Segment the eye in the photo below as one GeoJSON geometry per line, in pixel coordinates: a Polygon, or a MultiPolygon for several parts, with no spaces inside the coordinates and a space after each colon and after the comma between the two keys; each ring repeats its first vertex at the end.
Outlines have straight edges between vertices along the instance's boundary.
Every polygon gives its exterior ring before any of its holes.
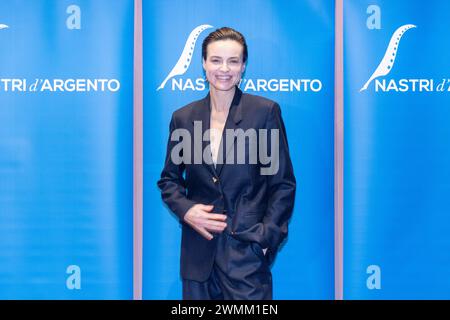
{"type": "Polygon", "coordinates": [[[213,63],[220,63],[220,59],[214,58],[212,58],[211,61],[213,63]]]}

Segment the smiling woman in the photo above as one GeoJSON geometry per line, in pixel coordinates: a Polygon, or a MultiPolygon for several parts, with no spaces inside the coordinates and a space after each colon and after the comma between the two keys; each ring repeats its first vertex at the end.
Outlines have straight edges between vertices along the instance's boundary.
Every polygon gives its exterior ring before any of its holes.
{"type": "Polygon", "coordinates": [[[287,226],[293,210],[296,184],[289,153],[285,129],[279,105],[274,101],[242,92],[238,87],[246,67],[248,53],[245,38],[236,30],[224,27],[209,34],[202,43],[202,54],[203,66],[209,86],[209,94],[203,99],[189,104],[173,113],[169,137],[182,131],[189,137],[207,137],[193,146],[194,159],[198,158],[201,163],[186,161],[186,154],[179,154],[179,140],[169,138],[165,163],[158,185],[161,191],[163,200],[182,222],[181,274],[183,281],[183,299],[272,299],[272,277],[270,267],[281,243],[287,235],[287,226]],[[265,149],[267,155],[277,155],[276,169],[267,174],[261,169],[268,164],[264,161],[250,162],[228,161],[224,162],[220,159],[251,158],[251,150],[256,150],[261,141],[249,139],[247,148],[239,155],[238,145],[234,143],[236,135],[223,134],[227,132],[255,132],[260,130],[277,132],[276,141],[271,141],[265,149]]]}
{"type": "Polygon", "coordinates": [[[221,41],[215,41],[209,45],[209,56],[203,60],[203,66],[205,70],[207,78],[210,84],[210,90],[227,91],[231,90],[239,81],[245,69],[245,64],[242,60],[241,54],[242,47],[238,42],[231,40],[225,40],[221,41]]]}
{"type": "Polygon", "coordinates": [[[238,84],[245,69],[246,63],[248,56],[248,49],[244,37],[238,32],[230,28],[223,28],[211,33],[206,37],[203,43],[202,48],[203,67],[206,73],[206,77],[210,84],[210,93],[218,91],[231,91],[234,93],[234,86],[238,84]]]}

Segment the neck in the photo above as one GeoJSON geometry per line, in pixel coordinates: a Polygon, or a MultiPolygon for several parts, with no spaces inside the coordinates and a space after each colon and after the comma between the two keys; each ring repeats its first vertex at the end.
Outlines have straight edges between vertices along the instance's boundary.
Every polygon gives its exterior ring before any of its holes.
{"type": "Polygon", "coordinates": [[[217,90],[213,87],[210,87],[211,107],[212,109],[213,107],[215,111],[225,111],[229,109],[233,100],[236,89],[234,86],[232,90],[226,91],[221,91],[217,90]]]}

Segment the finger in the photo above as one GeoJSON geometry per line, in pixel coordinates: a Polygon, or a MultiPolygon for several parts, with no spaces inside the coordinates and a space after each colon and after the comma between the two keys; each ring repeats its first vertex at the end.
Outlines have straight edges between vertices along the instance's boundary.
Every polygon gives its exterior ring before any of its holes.
{"type": "Polygon", "coordinates": [[[199,228],[198,230],[201,235],[208,240],[212,240],[213,239],[213,235],[210,233],[204,228],[199,228]]]}
{"type": "Polygon", "coordinates": [[[222,214],[208,214],[207,217],[208,219],[213,220],[225,221],[227,218],[227,216],[222,214]]]}
{"type": "Polygon", "coordinates": [[[205,223],[206,227],[207,226],[215,227],[226,228],[227,224],[223,222],[219,222],[214,220],[206,220],[205,223]]]}
{"type": "Polygon", "coordinates": [[[202,204],[198,207],[204,211],[209,212],[211,212],[213,210],[214,206],[212,205],[204,205],[202,204]]]}
{"type": "Polygon", "coordinates": [[[206,227],[200,226],[202,225],[193,224],[191,225],[193,229],[203,236],[203,237],[208,238],[208,233],[211,236],[205,228],[206,227]]]}
{"type": "Polygon", "coordinates": [[[204,228],[210,231],[217,231],[221,232],[226,228],[219,226],[208,226],[210,225],[204,227],[204,228]]]}

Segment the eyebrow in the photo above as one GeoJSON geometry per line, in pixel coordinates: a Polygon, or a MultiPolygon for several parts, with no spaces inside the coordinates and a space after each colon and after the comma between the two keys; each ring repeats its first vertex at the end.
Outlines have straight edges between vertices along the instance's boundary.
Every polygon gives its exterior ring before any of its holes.
{"type": "MultiPolygon", "coordinates": [[[[234,56],[229,58],[227,59],[238,59],[241,57],[237,56],[234,56]]],[[[212,56],[209,58],[217,58],[222,59],[222,57],[218,56],[212,56]]]]}

